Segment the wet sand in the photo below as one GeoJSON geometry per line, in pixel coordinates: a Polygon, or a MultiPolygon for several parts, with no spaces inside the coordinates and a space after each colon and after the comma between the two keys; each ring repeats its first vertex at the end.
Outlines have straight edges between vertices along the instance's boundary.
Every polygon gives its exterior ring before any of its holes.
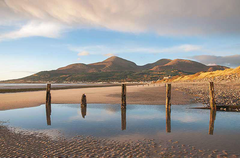
{"type": "MultiPolygon", "coordinates": [[[[121,86],[116,86],[114,87],[108,87],[86,88],[75,89],[57,90],[51,90],[52,100],[52,104],[80,104],[82,94],[86,94],[88,103],[109,104],[121,104],[121,86]]],[[[165,105],[166,92],[165,91],[165,87],[162,83],[161,85],[153,85],[147,86],[149,85],[141,86],[143,85],[135,86],[127,86],[127,104],[131,104],[154,105],[165,105]]],[[[31,107],[38,106],[45,103],[46,95],[46,91],[39,91],[35,92],[30,92],[8,93],[0,94],[0,110],[6,110],[20,108],[31,107]]],[[[182,105],[189,104],[193,103],[193,98],[189,95],[184,94],[184,92],[180,91],[173,87],[172,92],[172,105],[182,105]]]]}
{"type": "Polygon", "coordinates": [[[14,129],[10,129],[5,126],[0,126],[0,132],[1,136],[0,143],[0,157],[56,157],[130,157],[128,158],[135,157],[239,157],[227,151],[197,149],[196,147],[188,145],[182,144],[179,142],[174,140],[162,141],[157,141],[153,139],[140,139],[136,141],[119,141],[88,136],[77,136],[70,139],[65,139],[64,137],[60,137],[53,139],[40,133],[29,133],[24,131],[20,132],[14,132],[14,129]]]}

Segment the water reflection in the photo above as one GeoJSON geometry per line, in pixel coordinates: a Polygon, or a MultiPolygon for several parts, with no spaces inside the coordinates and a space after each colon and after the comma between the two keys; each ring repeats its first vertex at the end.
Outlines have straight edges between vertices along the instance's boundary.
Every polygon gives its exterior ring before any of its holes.
{"type": "Polygon", "coordinates": [[[211,109],[210,113],[210,117],[209,128],[209,135],[213,135],[214,128],[214,124],[216,117],[216,110],[211,109]]]}
{"type": "Polygon", "coordinates": [[[121,128],[122,130],[126,130],[126,108],[121,108],[121,128]]]}
{"type": "Polygon", "coordinates": [[[51,95],[50,91],[51,87],[51,84],[47,84],[47,88],[46,99],[46,113],[47,125],[51,125],[51,115],[50,117],[51,113],[51,95]]]}
{"type": "Polygon", "coordinates": [[[166,131],[167,133],[171,133],[171,108],[166,108],[166,131]]]}
{"type": "Polygon", "coordinates": [[[85,117],[87,113],[87,105],[81,105],[81,113],[83,118],[85,118],[85,117]]]}
{"type": "Polygon", "coordinates": [[[48,102],[46,105],[46,113],[47,125],[51,125],[51,102],[48,102]]]}
{"type": "Polygon", "coordinates": [[[85,118],[87,111],[87,104],[86,95],[84,94],[82,95],[81,104],[81,113],[83,118],[85,118]]]}

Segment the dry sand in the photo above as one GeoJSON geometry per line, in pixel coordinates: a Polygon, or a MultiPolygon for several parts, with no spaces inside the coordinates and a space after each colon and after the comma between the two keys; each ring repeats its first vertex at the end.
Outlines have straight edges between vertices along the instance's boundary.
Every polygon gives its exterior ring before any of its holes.
{"type": "MultiPolygon", "coordinates": [[[[77,89],[57,90],[51,90],[52,100],[52,104],[80,104],[81,96],[85,93],[87,97],[87,103],[112,104],[120,104],[121,98],[120,99],[121,93],[121,89],[120,85],[115,87],[108,87],[86,88],[77,89]]],[[[163,105],[165,104],[165,85],[155,85],[146,86],[148,85],[142,86],[127,86],[127,104],[163,105]]],[[[39,91],[35,92],[31,92],[11,93],[0,94],[0,110],[6,110],[19,108],[30,107],[38,106],[45,103],[46,95],[46,91],[39,91]]],[[[172,94],[172,105],[181,105],[188,104],[192,103],[193,98],[174,88],[173,85],[172,94]]]]}

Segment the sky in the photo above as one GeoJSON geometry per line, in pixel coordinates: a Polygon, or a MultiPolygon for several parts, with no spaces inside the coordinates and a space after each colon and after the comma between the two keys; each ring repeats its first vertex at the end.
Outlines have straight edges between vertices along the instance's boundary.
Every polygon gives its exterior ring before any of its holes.
{"type": "Polygon", "coordinates": [[[150,0],[51,0],[0,0],[0,80],[6,80],[24,77],[42,71],[53,70],[74,63],[84,63],[88,64],[105,60],[109,57],[115,55],[132,61],[139,65],[151,63],[163,58],[174,59],[188,59],[198,61],[208,65],[215,65],[217,64],[232,67],[240,66],[240,0],[150,0]]]}

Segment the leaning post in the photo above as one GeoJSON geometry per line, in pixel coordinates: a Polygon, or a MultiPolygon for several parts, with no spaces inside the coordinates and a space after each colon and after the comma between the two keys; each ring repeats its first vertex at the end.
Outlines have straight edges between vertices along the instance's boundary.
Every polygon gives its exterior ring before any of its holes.
{"type": "Polygon", "coordinates": [[[170,109],[171,107],[171,84],[166,84],[166,108],[170,109]]]}
{"type": "Polygon", "coordinates": [[[212,82],[210,82],[210,88],[209,86],[210,96],[210,105],[211,109],[216,110],[216,106],[214,98],[214,83],[212,82]]]}
{"type": "Polygon", "coordinates": [[[50,105],[51,103],[51,91],[50,93],[51,89],[51,84],[47,84],[46,95],[46,105],[50,105]]]}
{"type": "Polygon", "coordinates": [[[86,99],[86,95],[84,94],[83,93],[81,100],[81,106],[82,106],[86,107],[87,103],[86,99]]]}
{"type": "Polygon", "coordinates": [[[122,108],[126,108],[126,84],[122,84],[122,88],[121,101],[121,106],[122,108]]]}

